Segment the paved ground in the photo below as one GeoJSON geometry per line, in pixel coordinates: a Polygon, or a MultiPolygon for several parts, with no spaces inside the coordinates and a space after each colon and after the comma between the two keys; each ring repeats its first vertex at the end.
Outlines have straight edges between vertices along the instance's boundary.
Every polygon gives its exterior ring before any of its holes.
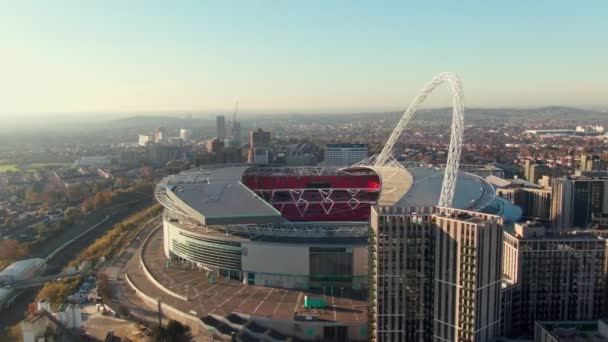
{"type": "MultiPolygon", "coordinates": [[[[293,290],[270,288],[243,284],[237,281],[218,278],[212,283],[205,272],[197,269],[184,269],[184,265],[174,262],[169,268],[162,250],[162,229],[158,229],[153,235],[144,250],[144,259],[153,276],[165,286],[175,292],[188,297],[190,301],[183,301],[167,294],[150,283],[143,273],[139,263],[139,253],[135,253],[126,266],[126,270],[135,285],[147,294],[184,311],[192,313],[202,317],[208,314],[216,314],[224,316],[232,312],[238,312],[246,314],[288,320],[293,319],[294,311],[305,315],[306,311],[302,307],[304,295],[320,295],[318,294],[293,290]]],[[[329,307],[325,310],[318,310],[312,313],[325,321],[348,322],[365,321],[367,317],[367,303],[363,298],[347,297],[340,297],[341,289],[335,289],[334,296],[325,296],[329,307]]]]}
{"type": "Polygon", "coordinates": [[[97,311],[95,305],[88,305],[82,308],[83,318],[83,330],[90,336],[98,340],[103,341],[108,331],[114,331],[115,335],[122,338],[137,342],[144,342],[151,341],[151,339],[140,331],[137,324],[132,322],[110,316],[104,315],[97,311]]]}
{"type": "Polygon", "coordinates": [[[125,268],[130,259],[134,259],[134,255],[139,253],[139,249],[145,238],[155,229],[161,226],[162,222],[160,216],[148,221],[125,250],[119,253],[119,257],[112,261],[111,265],[107,266],[103,270],[108,276],[113,299],[115,306],[123,305],[127,307],[131,315],[141,321],[157,324],[158,320],[157,315],[157,311],[147,305],[140,299],[133,292],[124,282],[124,278],[125,268]]]}

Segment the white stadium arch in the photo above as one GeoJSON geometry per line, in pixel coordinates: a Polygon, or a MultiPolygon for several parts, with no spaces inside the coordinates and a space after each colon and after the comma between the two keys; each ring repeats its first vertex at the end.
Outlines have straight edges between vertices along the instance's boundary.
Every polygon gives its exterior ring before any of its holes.
{"type": "Polygon", "coordinates": [[[411,103],[390,136],[382,151],[375,159],[374,166],[382,166],[388,163],[391,158],[395,144],[417,109],[436,88],[443,83],[447,83],[451,89],[452,107],[452,118],[451,133],[447,163],[438,205],[441,206],[451,207],[454,195],[457,175],[461,153],[461,148],[463,136],[464,108],[464,99],[462,83],[457,74],[450,72],[445,72],[437,75],[430,82],[424,86],[417,96],[411,103]]]}

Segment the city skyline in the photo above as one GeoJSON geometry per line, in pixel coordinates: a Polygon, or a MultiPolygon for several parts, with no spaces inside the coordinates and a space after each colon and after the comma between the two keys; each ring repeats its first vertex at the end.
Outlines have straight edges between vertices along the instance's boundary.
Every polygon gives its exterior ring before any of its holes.
{"type": "MultiPolygon", "coordinates": [[[[371,3],[293,4],[268,3],[206,4],[193,2],[177,6],[166,3],[96,3],[86,5],[67,1],[53,6],[29,2],[5,5],[0,23],[4,63],[0,63],[2,102],[0,117],[10,118],[18,113],[176,111],[214,111],[231,108],[237,98],[245,111],[341,111],[403,109],[429,77],[443,71],[457,71],[467,86],[466,105],[474,107],[530,107],[546,105],[601,107],[606,105],[608,71],[601,66],[608,56],[608,48],[600,43],[608,31],[605,19],[608,9],[598,1],[585,7],[562,1],[549,3],[513,4],[485,8],[472,1],[457,4],[445,3],[432,9],[417,3],[390,3],[380,6],[371,3]]],[[[447,90],[429,98],[429,106],[442,107],[449,103],[447,90]]]]}

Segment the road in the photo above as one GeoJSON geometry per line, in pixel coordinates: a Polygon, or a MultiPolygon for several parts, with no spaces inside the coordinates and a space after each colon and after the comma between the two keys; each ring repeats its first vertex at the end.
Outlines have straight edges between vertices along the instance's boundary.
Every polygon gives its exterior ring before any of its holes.
{"type": "Polygon", "coordinates": [[[15,282],[11,284],[11,288],[22,289],[41,286],[46,282],[55,280],[58,278],[64,276],[61,274],[56,274],[52,275],[49,275],[37,277],[33,279],[18,281],[15,282]]]}
{"type": "MultiPolygon", "coordinates": [[[[111,211],[111,217],[89,233],[81,237],[77,242],[70,245],[63,249],[59,254],[54,256],[53,259],[48,262],[45,275],[61,272],[62,269],[83,250],[104,234],[115,225],[130,215],[146,207],[152,203],[149,201],[145,201],[130,207],[120,207],[111,211]]],[[[45,257],[52,253],[53,249],[46,254],[45,257]]],[[[61,244],[56,244],[55,249],[61,246],[61,244]]],[[[103,217],[99,217],[97,222],[103,219],[103,217]]],[[[104,217],[108,211],[104,211],[103,213],[104,217]]],[[[63,240],[63,242],[68,241],[69,240],[63,240]]]]}
{"type": "Polygon", "coordinates": [[[149,309],[147,305],[130,291],[125,283],[124,276],[126,265],[135,253],[139,253],[139,250],[145,239],[151,232],[162,225],[162,221],[159,215],[146,223],[141,229],[124,251],[114,258],[111,264],[102,269],[108,276],[113,303],[109,306],[113,307],[124,306],[129,310],[129,313],[139,321],[144,321],[152,323],[158,323],[157,311],[149,309]]]}

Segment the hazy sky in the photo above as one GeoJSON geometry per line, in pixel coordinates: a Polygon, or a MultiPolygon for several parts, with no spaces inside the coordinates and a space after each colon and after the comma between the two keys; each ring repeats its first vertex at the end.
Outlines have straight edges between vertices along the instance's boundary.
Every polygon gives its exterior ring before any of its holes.
{"type": "MultiPolygon", "coordinates": [[[[406,107],[419,88],[440,71],[455,71],[463,78],[468,106],[522,106],[553,105],[608,106],[608,1],[394,1],[213,1],[29,1],[13,0],[0,3],[0,111],[6,116],[21,112],[55,112],[177,110],[229,110],[237,98],[244,110],[362,110],[406,107]]],[[[430,105],[448,106],[447,93],[430,98],[430,105]]]]}

